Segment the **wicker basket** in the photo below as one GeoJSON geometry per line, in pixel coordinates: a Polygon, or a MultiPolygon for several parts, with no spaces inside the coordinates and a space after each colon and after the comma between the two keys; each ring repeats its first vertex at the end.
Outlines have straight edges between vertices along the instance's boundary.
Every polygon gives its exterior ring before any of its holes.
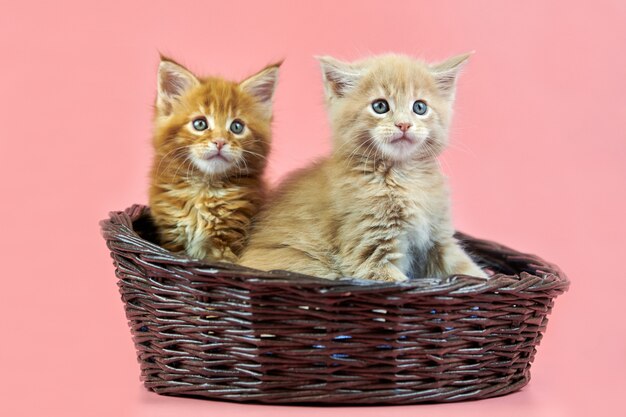
{"type": "Polygon", "coordinates": [[[533,256],[487,241],[458,234],[468,251],[495,274],[487,282],[464,275],[440,279],[420,279],[401,284],[383,283],[351,279],[332,281],[284,272],[261,272],[229,264],[208,264],[170,253],[154,243],[154,228],[147,207],[135,205],[123,212],[114,212],[100,225],[112,255],[145,386],[159,394],[193,396],[242,402],[342,404],[406,404],[424,402],[448,402],[497,396],[516,391],[528,383],[530,365],[547,324],[554,298],[568,289],[569,281],[557,267],[533,256]]]}

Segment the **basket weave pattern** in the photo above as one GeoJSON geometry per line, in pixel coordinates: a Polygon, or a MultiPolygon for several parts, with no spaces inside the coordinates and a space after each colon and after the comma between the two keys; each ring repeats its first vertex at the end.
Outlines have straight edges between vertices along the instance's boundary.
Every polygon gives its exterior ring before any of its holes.
{"type": "Polygon", "coordinates": [[[458,234],[469,252],[495,273],[488,282],[463,275],[441,279],[420,279],[400,284],[353,280],[331,281],[283,272],[260,272],[229,264],[208,264],[171,253],[151,242],[154,232],[147,207],[135,205],[123,212],[114,212],[100,224],[116,268],[119,285],[141,367],[141,375],[146,387],[160,394],[197,396],[214,399],[271,403],[402,404],[425,402],[447,402],[498,396],[520,389],[530,380],[529,370],[555,298],[568,288],[568,280],[557,267],[531,255],[523,254],[498,244],[458,234]]]}

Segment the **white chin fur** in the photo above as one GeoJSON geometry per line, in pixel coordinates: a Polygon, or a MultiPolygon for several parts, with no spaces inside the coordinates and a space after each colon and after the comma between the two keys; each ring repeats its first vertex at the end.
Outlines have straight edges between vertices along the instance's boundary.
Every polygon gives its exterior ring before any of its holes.
{"type": "Polygon", "coordinates": [[[396,131],[391,136],[378,139],[377,141],[379,149],[384,156],[390,160],[400,162],[409,160],[417,153],[428,135],[428,131],[419,129],[417,132],[410,130],[403,134],[402,132],[396,131]],[[409,140],[394,141],[405,135],[409,140]]]}
{"type": "Polygon", "coordinates": [[[381,151],[385,156],[391,160],[396,161],[405,161],[409,159],[414,155],[418,148],[419,144],[418,142],[400,142],[398,143],[385,143],[378,145],[381,151]]]}
{"type": "Polygon", "coordinates": [[[193,158],[193,162],[196,167],[200,170],[206,174],[213,175],[223,174],[227,171],[232,167],[232,163],[221,158],[215,157],[209,160],[198,158],[193,158]]]}

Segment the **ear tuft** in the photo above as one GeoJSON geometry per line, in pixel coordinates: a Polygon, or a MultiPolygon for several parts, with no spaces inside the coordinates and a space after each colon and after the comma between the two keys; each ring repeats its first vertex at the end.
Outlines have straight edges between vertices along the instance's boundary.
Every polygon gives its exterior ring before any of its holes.
{"type": "Polygon", "coordinates": [[[173,102],[180,99],[183,94],[200,83],[198,79],[188,70],[181,65],[170,59],[161,55],[161,59],[158,70],[157,97],[157,109],[167,115],[171,110],[173,102]]]}
{"type": "Polygon", "coordinates": [[[317,58],[321,65],[326,90],[331,96],[342,97],[350,90],[356,86],[362,75],[361,71],[350,64],[338,60],[329,56],[318,56],[317,58]]]}
{"type": "Polygon", "coordinates": [[[269,65],[257,73],[247,78],[239,84],[241,90],[257,99],[262,104],[269,115],[272,113],[272,102],[278,78],[279,71],[282,61],[269,65]]]}
{"type": "Polygon", "coordinates": [[[452,98],[454,97],[456,82],[458,75],[471,55],[473,55],[474,51],[473,51],[452,57],[440,63],[431,66],[432,72],[440,91],[446,95],[452,98]]]}

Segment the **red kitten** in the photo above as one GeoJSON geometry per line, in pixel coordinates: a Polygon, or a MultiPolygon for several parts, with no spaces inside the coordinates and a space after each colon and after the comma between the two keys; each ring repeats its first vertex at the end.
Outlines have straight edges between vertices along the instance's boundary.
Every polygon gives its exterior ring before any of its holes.
{"type": "Polygon", "coordinates": [[[247,239],[251,219],[257,212],[264,198],[265,188],[262,176],[270,146],[270,127],[272,116],[272,99],[278,75],[279,64],[268,66],[256,74],[239,83],[213,77],[199,78],[169,58],[161,58],[158,74],[158,92],[155,112],[154,157],[149,198],[152,214],[158,229],[161,245],[170,251],[183,251],[192,258],[220,261],[236,262],[247,239]]]}

